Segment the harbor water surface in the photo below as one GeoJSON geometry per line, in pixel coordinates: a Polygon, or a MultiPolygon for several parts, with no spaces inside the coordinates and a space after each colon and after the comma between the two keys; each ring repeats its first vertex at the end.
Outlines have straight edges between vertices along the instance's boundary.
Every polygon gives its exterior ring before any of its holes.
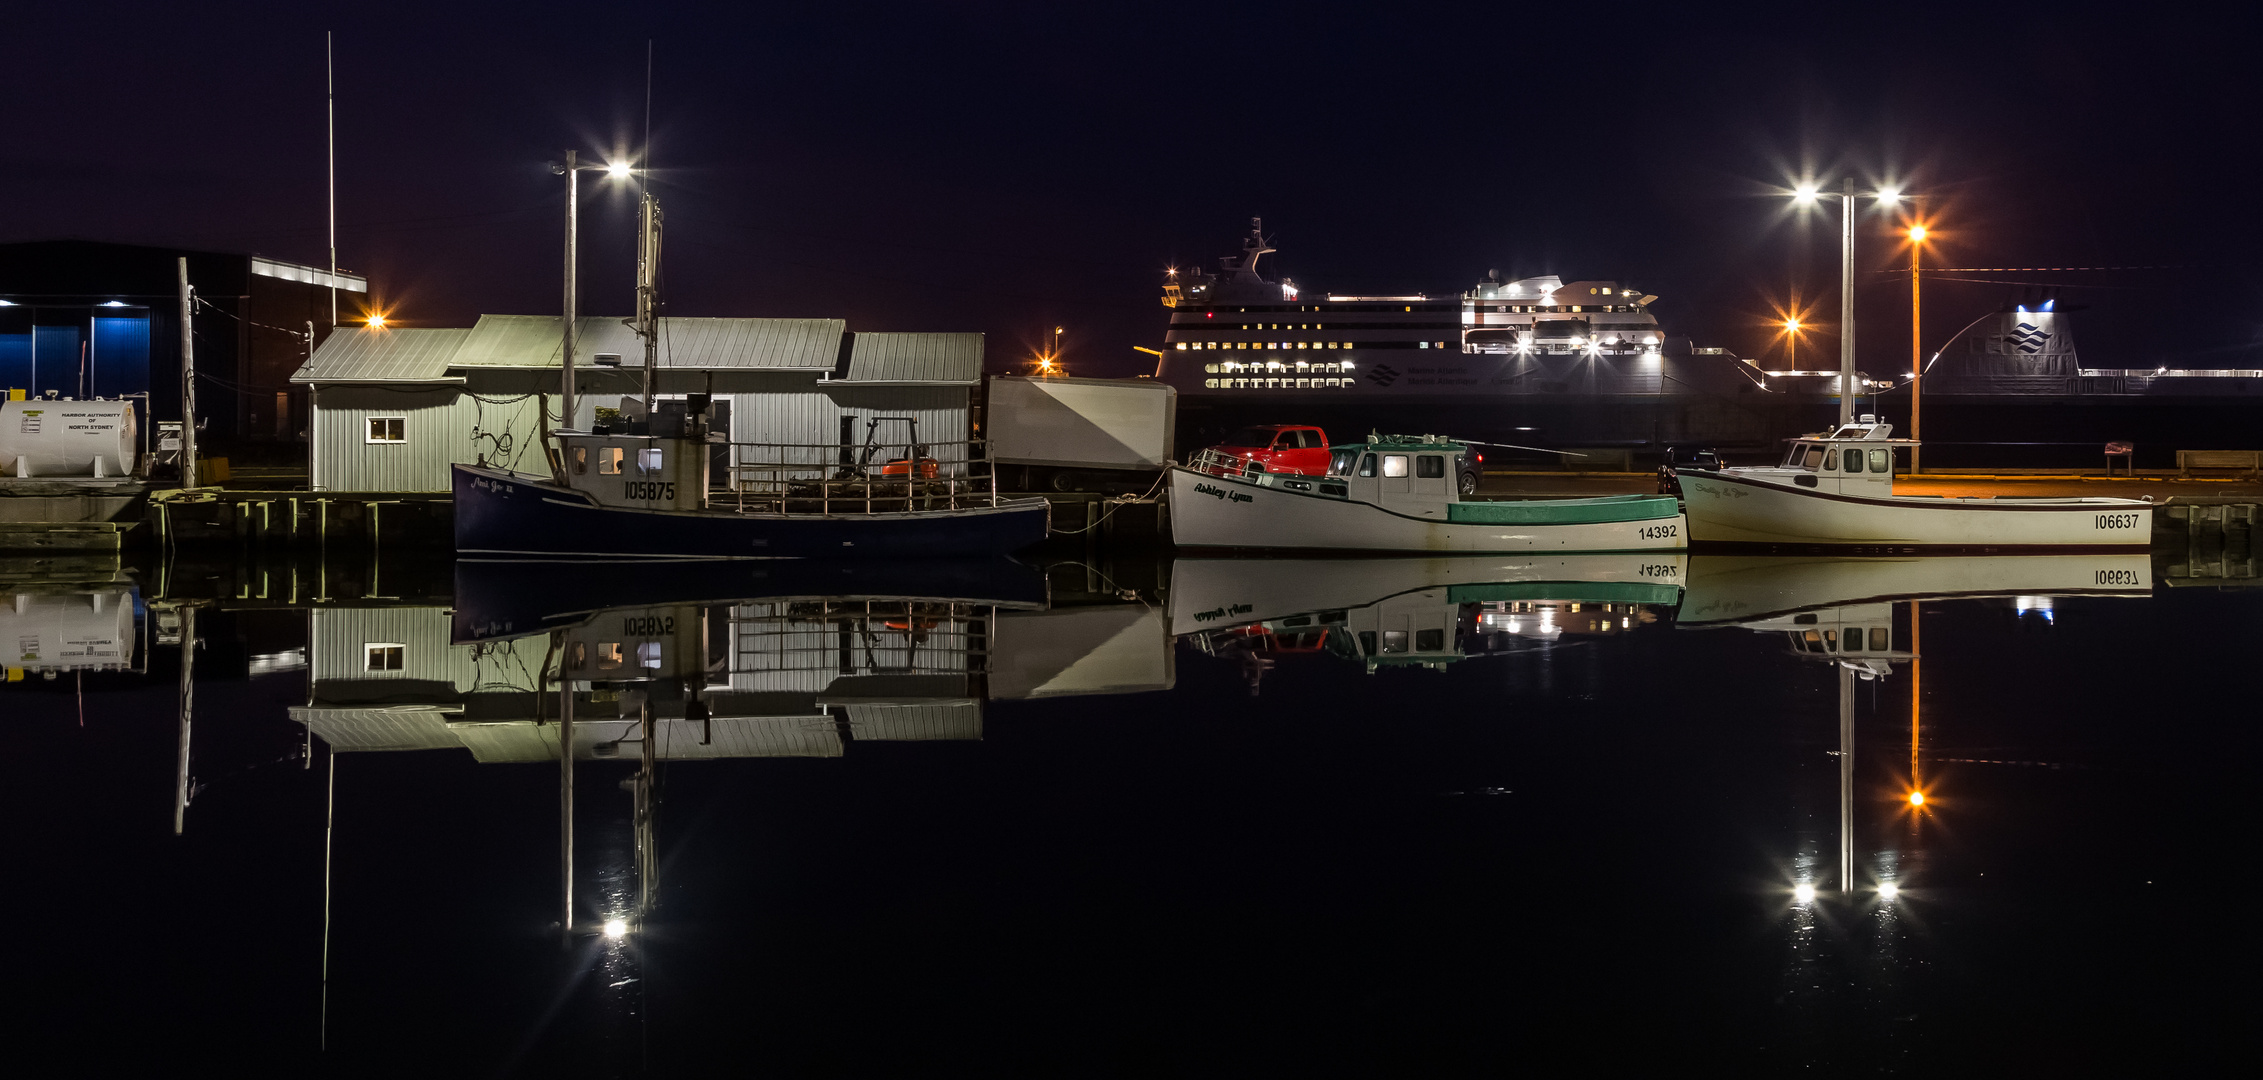
{"type": "Polygon", "coordinates": [[[181,586],[276,574],[159,567],[134,576],[134,671],[26,673],[4,691],[15,768],[7,792],[22,994],[7,1027],[55,1073],[246,1068],[357,1075],[625,1075],[702,1070],[797,1076],[1037,1073],[1059,1075],[1588,1073],[1703,1065],[1759,1074],[2189,1073],[2254,1061],[2253,929],[2239,915],[2257,742],[2252,667],[2263,650],[2263,590],[2169,587],[2145,560],[1745,560],[1681,557],[1518,569],[1505,560],[1203,561],[923,570],[838,591],[747,590],[743,567],[671,593],[622,569],[575,570],[566,586],[440,567],[374,581],[365,568],[295,568],[353,598],[292,603],[282,586],[181,586]],[[586,679],[574,802],[576,928],[561,933],[560,784],[555,669],[607,615],[703,620],[701,685],[718,693],[710,733],[677,702],[658,706],[648,882],[640,878],[636,783],[644,744],[627,682],[586,679]],[[174,835],[182,693],[175,619],[194,608],[192,796],[174,835]],[[388,751],[371,732],[413,721],[463,744],[388,751]],[[438,619],[453,635],[372,639],[386,618],[438,619]],[[730,719],[731,680],[764,720],[730,719]]]}

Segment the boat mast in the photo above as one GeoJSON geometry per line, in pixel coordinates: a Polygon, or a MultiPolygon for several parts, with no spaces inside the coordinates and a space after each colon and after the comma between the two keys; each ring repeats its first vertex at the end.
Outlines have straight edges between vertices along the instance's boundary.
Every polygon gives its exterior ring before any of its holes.
{"type": "Polygon", "coordinates": [[[656,389],[658,343],[657,277],[660,254],[662,212],[648,189],[641,198],[639,233],[637,311],[632,327],[643,340],[644,356],[643,402],[646,417],[652,416],[656,389]]]}

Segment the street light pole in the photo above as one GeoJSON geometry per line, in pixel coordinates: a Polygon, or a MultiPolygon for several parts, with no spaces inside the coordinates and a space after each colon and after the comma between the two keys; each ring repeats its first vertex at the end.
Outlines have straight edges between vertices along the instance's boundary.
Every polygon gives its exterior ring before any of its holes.
{"type": "MultiPolygon", "coordinates": [[[[1911,337],[1912,359],[1911,391],[1912,409],[1910,439],[1915,440],[1921,439],[1921,383],[1922,379],[1920,278],[1921,270],[1921,247],[1928,231],[1921,225],[1913,224],[1910,230],[1912,329],[1911,337]]],[[[1920,456],[1921,446],[1913,442],[1911,449],[1911,470],[1913,474],[1921,472],[1920,456]]]]}
{"type": "Polygon", "coordinates": [[[578,215],[578,171],[575,151],[567,150],[563,171],[568,183],[565,236],[562,337],[561,429],[572,429],[574,425],[575,399],[574,339],[577,313],[576,278],[578,215]]]}
{"type": "Polygon", "coordinates": [[[1855,180],[1850,177],[1845,179],[1842,198],[1842,284],[1841,355],[1839,424],[1843,427],[1854,420],[1855,327],[1854,296],[1854,220],[1856,207],[1855,180]]]}

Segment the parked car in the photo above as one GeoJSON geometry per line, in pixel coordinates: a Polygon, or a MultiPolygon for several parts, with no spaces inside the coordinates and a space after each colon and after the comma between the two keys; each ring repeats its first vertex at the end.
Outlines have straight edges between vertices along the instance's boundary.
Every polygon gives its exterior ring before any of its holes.
{"type": "Polygon", "coordinates": [[[1245,471],[1284,473],[1319,476],[1326,474],[1330,460],[1329,444],[1324,431],[1319,427],[1291,425],[1260,425],[1242,429],[1220,443],[1208,448],[1211,459],[1241,460],[1245,471]]]}
{"type": "Polygon", "coordinates": [[[1711,448],[1695,448],[1669,447],[1666,452],[1664,462],[1659,466],[1657,494],[1682,495],[1676,470],[1683,467],[1716,470],[1724,466],[1718,452],[1711,448]]]}

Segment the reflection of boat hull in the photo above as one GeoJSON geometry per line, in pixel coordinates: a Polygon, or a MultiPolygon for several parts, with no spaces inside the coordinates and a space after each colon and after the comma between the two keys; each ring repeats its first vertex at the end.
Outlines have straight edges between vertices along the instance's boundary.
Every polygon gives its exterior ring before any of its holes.
{"type": "Polygon", "coordinates": [[[1743,623],[1816,608],[1903,600],[2045,595],[2147,596],[2153,589],[2149,558],[2135,555],[2061,555],[2012,557],[1835,558],[1831,557],[1707,555],[1692,556],[1677,622],[1684,626],[1743,623]]]}
{"type": "Polygon", "coordinates": [[[773,514],[659,510],[603,505],[589,495],[517,474],[459,464],[452,467],[456,549],[463,556],[571,559],[654,558],[960,558],[1004,555],[1041,542],[1047,531],[1048,507],[1043,499],[1016,500],[976,509],[863,514],[773,514]]]}
{"type": "Polygon", "coordinates": [[[1459,522],[1409,516],[1370,503],[1239,482],[1176,467],[1170,470],[1170,520],[1175,543],[1196,548],[1456,553],[1666,551],[1685,548],[1688,532],[1679,515],[1657,516],[1648,499],[1621,502],[1628,519],[1565,524],[1459,522]]]}
{"type": "Polygon", "coordinates": [[[1005,559],[940,561],[810,560],[717,561],[678,560],[598,566],[561,566],[556,563],[464,560],[456,563],[451,635],[455,643],[514,637],[580,623],[602,609],[672,605],[702,605],[751,600],[806,597],[836,600],[910,598],[1041,608],[1046,599],[1044,576],[1034,568],[1005,559]]]}
{"type": "Polygon", "coordinates": [[[1391,596],[1420,589],[1442,587],[1469,592],[1468,600],[1538,599],[1673,604],[1678,596],[1686,558],[1679,551],[1644,555],[1614,554],[1347,559],[1180,559],[1174,564],[1169,600],[1173,636],[1264,621],[1307,612],[1365,606],[1391,596]],[[1509,594],[1522,586],[1533,586],[1531,597],[1509,594]]]}
{"type": "Polygon", "coordinates": [[[1793,488],[1720,471],[1679,469],[1692,542],[1801,546],[1808,545],[1953,550],[1994,553],[2077,548],[2141,553],[2150,547],[2152,505],[2122,499],[1977,499],[1855,495],[1793,488]]]}

